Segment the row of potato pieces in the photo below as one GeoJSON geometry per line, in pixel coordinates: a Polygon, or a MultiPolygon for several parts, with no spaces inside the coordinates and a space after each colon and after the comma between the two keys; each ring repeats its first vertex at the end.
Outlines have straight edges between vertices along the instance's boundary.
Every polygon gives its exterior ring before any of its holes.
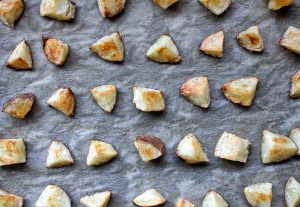
{"type": "MultiPolygon", "coordinates": [[[[267,130],[263,131],[261,146],[261,154],[262,162],[265,164],[284,161],[296,155],[300,155],[300,128],[296,128],[291,131],[290,138],[277,134],[267,130]]],[[[224,132],[218,140],[215,150],[214,155],[222,159],[246,163],[248,157],[250,144],[248,140],[231,133],[224,132]]],[[[180,141],[177,147],[177,156],[189,164],[197,164],[209,162],[208,157],[201,142],[192,134],[188,134],[180,141]]],[[[19,164],[26,163],[26,149],[24,140],[21,137],[16,139],[0,139],[0,166],[19,164]]],[[[160,157],[165,154],[165,144],[157,137],[149,135],[136,136],[134,144],[142,160],[147,163],[160,157]]],[[[87,166],[93,166],[102,165],[107,163],[114,159],[118,153],[114,147],[110,144],[101,140],[93,139],[90,146],[87,158],[87,166]]],[[[74,160],[68,148],[61,141],[53,141],[49,147],[47,155],[46,164],[47,167],[62,167],[74,164],[74,160]]]]}
{"type": "MultiPolygon", "coordinates": [[[[272,183],[266,183],[258,183],[245,187],[243,191],[246,199],[249,204],[254,207],[271,207],[272,201],[272,183]]],[[[48,185],[41,194],[36,202],[35,207],[71,207],[71,200],[65,191],[57,185],[48,185]]],[[[133,204],[139,207],[156,207],[164,205],[168,200],[156,190],[152,188],[146,191],[132,200],[133,204]]],[[[300,203],[300,184],[294,177],[290,177],[285,186],[285,199],[286,207],[297,207],[300,203]]],[[[113,191],[102,191],[94,194],[82,197],[80,201],[81,206],[86,207],[107,207],[113,191]]],[[[209,191],[205,196],[202,203],[202,207],[228,207],[229,205],[221,195],[215,191],[209,191]]],[[[0,190],[0,205],[3,207],[23,207],[23,198],[19,196],[0,190]]],[[[183,198],[180,198],[173,207],[195,207],[195,205],[190,201],[183,198]]]]}
{"type": "MultiPolygon", "coordinates": [[[[228,82],[222,85],[221,89],[225,97],[233,103],[248,107],[252,105],[258,83],[258,77],[245,77],[228,82]]],[[[210,104],[210,89],[207,77],[195,77],[184,82],[180,89],[180,94],[186,98],[187,100],[196,105],[204,108],[208,108],[210,104]]],[[[146,112],[153,112],[164,111],[165,107],[165,99],[162,91],[148,88],[138,87],[133,87],[133,102],[137,109],[146,112]]],[[[2,112],[5,112],[13,117],[21,119],[25,118],[30,111],[36,99],[34,94],[28,93],[22,93],[10,99],[3,105],[2,112]]],[[[48,104],[68,116],[73,116],[75,108],[75,98],[74,94],[70,88],[62,87],[55,92],[47,101],[48,104]]],[[[100,107],[107,112],[111,112],[115,105],[117,98],[117,89],[116,85],[100,85],[89,90],[93,98],[100,107]]],[[[300,70],[292,76],[291,81],[292,82],[290,92],[290,96],[295,98],[300,97],[300,70]]]]}
{"type": "MultiPolygon", "coordinates": [[[[121,36],[117,31],[109,35],[106,35],[90,46],[90,50],[95,53],[104,60],[115,62],[123,61],[124,57],[124,45],[121,36]]],[[[178,63],[181,61],[181,57],[175,44],[170,35],[166,34],[162,34],[152,46],[151,46],[146,53],[147,58],[160,63],[178,63]]],[[[44,53],[49,62],[53,63],[58,66],[63,66],[68,56],[69,50],[68,44],[54,38],[43,37],[43,47],[44,53]]],[[[7,62],[6,66],[16,70],[25,70],[32,69],[32,55],[28,43],[23,39],[15,48],[12,52],[7,62]]],[[[241,46],[252,52],[262,52],[264,48],[263,40],[260,34],[258,26],[252,26],[240,33],[237,37],[237,39],[241,46]]],[[[222,30],[213,34],[204,39],[199,48],[203,53],[216,57],[223,57],[224,34],[222,30]]],[[[300,54],[300,29],[290,26],[284,34],[280,42],[282,46],[296,53],[300,54]]]]}
{"type": "MultiPolygon", "coordinates": [[[[62,21],[66,21],[71,20],[75,18],[76,3],[71,0],[41,0],[40,9],[40,15],[62,21]]],[[[24,0],[0,0],[0,20],[5,24],[12,28],[13,28],[15,23],[21,16],[25,8],[25,4],[24,0]]],[[[100,12],[103,17],[112,17],[120,13],[124,8],[127,0],[97,0],[98,5],[100,12]]],[[[206,8],[216,15],[222,14],[232,4],[231,0],[199,0],[206,8]]],[[[283,7],[288,6],[292,4],[294,0],[270,0],[268,6],[269,9],[274,10],[278,10],[283,7]]],[[[154,0],[152,1],[165,9],[177,2],[179,0],[154,0]]]]}

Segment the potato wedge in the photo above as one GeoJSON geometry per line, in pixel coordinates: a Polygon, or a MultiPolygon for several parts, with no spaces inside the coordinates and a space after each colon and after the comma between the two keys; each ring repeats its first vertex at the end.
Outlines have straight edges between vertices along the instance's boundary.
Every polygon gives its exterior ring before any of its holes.
{"type": "Polygon", "coordinates": [[[202,203],[202,207],[228,207],[228,203],[224,200],[220,194],[214,191],[209,191],[206,195],[202,203]]]}
{"type": "Polygon", "coordinates": [[[156,62],[163,63],[178,63],[181,61],[181,57],[177,48],[177,47],[169,34],[162,34],[156,41],[148,50],[146,54],[147,57],[152,60],[156,62]]]}
{"type": "Polygon", "coordinates": [[[166,203],[166,199],[157,191],[154,189],[149,189],[142,194],[138,196],[133,200],[133,204],[139,207],[156,207],[161,206],[166,203]]]}
{"type": "Polygon", "coordinates": [[[47,156],[46,165],[48,167],[54,168],[57,167],[61,167],[70,165],[74,164],[74,161],[72,156],[69,150],[62,142],[58,141],[53,141],[49,147],[47,156]]]}
{"type": "Polygon", "coordinates": [[[163,111],[165,108],[165,103],[163,93],[162,91],[152,89],[148,88],[137,87],[133,87],[133,93],[134,97],[133,98],[133,102],[136,106],[136,108],[142,111],[147,112],[163,111]]]}
{"type": "Polygon", "coordinates": [[[188,134],[181,140],[177,147],[177,156],[185,161],[186,163],[191,164],[197,164],[209,161],[207,156],[203,149],[203,146],[193,134],[188,134]]]}
{"type": "Polygon", "coordinates": [[[102,85],[91,89],[90,92],[92,96],[99,106],[104,110],[108,112],[111,112],[113,109],[116,102],[117,96],[117,87],[114,85],[102,85]]]}
{"type": "Polygon", "coordinates": [[[4,112],[16,118],[22,119],[26,117],[26,116],[30,111],[34,103],[35,99],[35,95],[30,93],[25,93],[18,95],[8,101],[4,104],[2,108],[2,112],[4,112]]]}
{"type": "Polygon", "coordinates": [[[203,53],[214,57],[219,57],[219,58],[223,56],[223,49],[224,39],[224,35],[223,31],[219,31],[219,32],[213,34],[204,39],[199,48],[203,53]]]}
{"type": "Polygon", "coordinates": [[[80,200],[81,205],[84,207],[107,207],[108,204],[112,193],[111,191],[105,191],[103,192],[99,192],[92,195],[82,197],[80,200]]]}
{"type": "Polygon", "coordinates": [[[3,207],[22,207],[23,205],[23,198],[19,196],[9,193],[6,192],[2,190],[0,190],[0,206],[3,207]]]}
{"type": "Polygon", "coordinates": [[[0,139],[0,166],[10,165],[17,164],[26,163],[26,149],[24,141],[22,138],[17,138],[19,139],[0,139]]]}
{"type": "Polygon", "coordinates": [[[244,188],[244,194],[248,203],[253,207],[271,207],[272,199],[272,184],[270,183],[258,183],[244,188]]]}
{"type": "Polygon", "coordinates": [[[296,154],[298,149],[297,148],[296,144],[289,138],[269,131],[264,129],[263,134],[261,146],[261,150],[262,162],[265,164],[276,162],[278,162],[286,160],[290,158],[296,154]]]}
{"type": "Polygon", "coordinates": [[[270,0],[268,4],[268,8],[271,10],[278,10],[282,8],[283,7],[284,7],[288,6],[292,4],[294,0],[270,0]]]}
{"type": "Polygon", "coordinates": [[[114,33],[105,36],[100,39],[96,42],[94,43],[90,46],[90,50],[98,55],[98,56],[107,61],[116,62],[118,62],[123,61],[124,57],[124,45],[122,41],[122,39],[119,33],[118,32],[114,32],[114,33]]]}
{"type": "Polygon", "coordinates": [[[242,78],[228,82],[222,85],[222,91],[227,99],[234,103],[239,104],[243,106],[249,107],[252,105],[253,99],[254,99],[258,83],[258,78],[254,77],[244,77],[246,78],[242,78]]]}
{"type": "Polygon", "coordinates": [[[90,166],[94,166],[101,165],[105,164],[109,162],[116,157],[118,153],[112,145],[106,142],[95,139],[93,139],[90,146],[87,158],[87,165],[90,166]]]}
{"type": "Polygon", "coordinates": [[[300,155],[300,128],[296,128],[292,130],[289,136],[290,140],[291,138],[292,140],[296,145],[298,150],[297,151],[297,155],[300,155]]]}
{"type": "Polygon", "coordinates": [[[59,89],[48,99],[47,103],[54,108],[60,111],[66,115],[69,116],[73,116],[75,107],[75,98],[73,93],[71,89],[63,87],[59,89]]]}
{"type": "Polygon", "coordinates": [[[25,39],[18,44],[12,52],[6,64],[6,66],[12,69],[19,70],[25,70],[32,69],[32,56],[30,48],[25,39]]]}
{"type": "Polygon", "coordinates": [[[221,136],[216,146],[215,151],[215,156],[224,159],[228,160],[241,162],[246,163],[249,152],[249,150],[250,142],[246,139],[240,138],[240,137],[230,133],[226,132],[224,132],[221,136]]]}
{"type": "Polygon", "coordinates": [[[186,81],[181,87],[180,92],[181,96],[182,95],[188,100],[194,104],[203,108],[208,108],[210,103],[210,90],[209,86],[208,79],[207,77],[197,77],[186,81]]]}
{"type": "Polygon", "coordinates": [[[177,2],[179,0],[153,0],[154,4],[155,3],[164,9],[166,9],[177,2]]]}
{"type": "Polygon", "coordinates": [[[237,39],[240,45],[251,52],[262,52],[264,49],[264,45],[262,37],[260,33],[259,28],[258,26],[251,26],[246,30],[241,32],[237,37],[237,39]]]}
{"type": "Polygon", "coordinates": [[[46,17],[62,21],[68,21],[74,19],[75,17],[76,4],[73,1],[69,0],[43,0],[41,1],[40,10],[40,15],[46,17]]]}
{"type": "Polygon", "coordinates": [[[298,54],[300,54],[300,29],[290,26],[285,33],[284,33],[282,38],[280,42],[280,45],[289,50],[298,54]]]}
{"type": "Polygon", "coordinates": [[[55,185],[48,185],[41,194],[38,199],[35,205],[35,207],[71,207],[71,201],[69,197],[65,192],[64,190],[59,187],[55,185]]]}
{"type": "Polygon", "coordinates": [[[117,15],[123,11],[126,3],[126,0],[97,0],[98,6],[100,10],[100,12],[103,17],[112,17],[117,15]]]}
{"type": "Polygon", "coordinates": [[[64,65],[69,53],[69,46],[61,41],[57,39],[45,37],[42,37],[43,43],[43,47],[44,53],[49,62],[53,63],[58,66],[62,66],[64,65]]]}
{"type": "Polygon", "coordinates": [[[199,2],[213,13],[213,14],[218,15],[219,15],[226,11],[231,4],[232,3],[231,0],[199,0],[199,2]]]}
{"type": "Polygon", "coordinates": [[[195,207],[195,205],[191,202],[185,199],[179,199],[174,206],[175,207],[195,207]]]}
{"type": "Polygon", "coordinates": [[[287,207],[295,207],[299,206],[300,202],[300,184],[294,177],[290,177],[287,182],[285,188],[285,202],[287,207]]]}
{"type": "Polygon", "coordinates": [[[0,21],[4,22],[3,23],[11,28],[14,28],[14,25],[16,21],[20,18],[24,10],[24,0],[1,0],[0,3],[0,21]]]}
{"type": "Polygon", "coordinates": [[[141,136],[137,136],[134,142],[134,144],[140,155],[140,156],[144,162],[148,162],[152,160],[156,159],[162,156],[165,152],[165,147],[163,142],[158,138],[154,136],[147,135],[143,135],[141,136]]]}
{"type": "Polygon", "coordinates": [[[289,96],[295,98],[296,98],[300,97],[300,70],[299,70],[292,76],[291,81],[291,86],[289,96]]]}

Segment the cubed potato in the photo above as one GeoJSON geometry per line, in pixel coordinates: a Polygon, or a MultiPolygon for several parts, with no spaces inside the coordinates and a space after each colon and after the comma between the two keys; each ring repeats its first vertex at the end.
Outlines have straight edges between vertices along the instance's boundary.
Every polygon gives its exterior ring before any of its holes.
{"type": "Polygon", "coordinates": [[[1,0],[0,3],[0,21],[1,21],[6,25],[12,28],[14,28],[15,23],[21,16],[24,10],[24,0],[1,0]]]}
{"type": "Polygon", "coordinates": [[[206,195],[202,203],[202,207],[228,207],[228,204],[220,194],[214,191],[209,191],[206,195]]]}
{"type": "Polygon", "coordinates": [[[251,26],[246,30],[238,34],[237,39],[240,45],[251,52],[262,52],[264,49],[264,45],[262,37],[260,33],[259,28],[258,26],[251,26]]]}
{"type": "Polygon", "coordinates": [[[185,199],[179,199],[174,206],[175,207],[195,207],[195,205],[191,202],[185,199]]]}
{"type": "Polygon", "coordinates": [[[126,3],[126,0],[97,0],[98,6],[100,10],[100,12],[103,17],[112,17],[117,15],[123,11],[126,3]]]}
{"type": "Polygon", "coordinates": [[[134,205],[138,206],[139,207],[157,207],[161,206],[166,203],[166,199],[157,191],[154,189],[149,189],[142,194],[136,197],[133,201],[134,205]]]}
{"type": "Polygon", "coordinates": [[[199,0],[200,4],[201,3],[214,14],[217,15],[219,15],[226,11],[231,4],[232,3],[231,0],[199,0]]]}
{"type": "Polygon", "coordinates": [[[289,92],[290,97],[297,98],[299,98],[300,96],[300,70],[298,71],[292,76],[291,80],[291,84],[290,93],[289,92]]]}
{"type": "Polygon", "coordinates": [[[58,141],[53,141],[49,147],[47,156],[46,165],[48,167],[61,167],[70,165],[74,164],[74,161],[72,156],[69,150],[62,142],[58,141]]]}
{"type": "Polygon", "coordinates": [[[0,139],[0,166],[10,165],[17,164],[26,163],[26,149],[24,141],[22,138],[18,138],[16,139],[0,139]]]}
{"type": "Polygon", "coordinates": [[[270,0],[268,6],[269,9],[272,10],[278,10],[282,8],[283,7],[284,7],[288,6],[292,4],[294,0],[270,0]]]}
{"type": "Polygon", "coordinates": [[[18,44],[12,52],[6,64],[6,66],[12,69],[19,70],[25,70],[32,69],[32,56],[30,48],[25,39],[18,44]]]}
{"type": "Polygon", "coordinates": [[[300,54],[300,29],[290,26],[284,34],[280,42],[281,46],[282,46],[289,50],[298,54],[300,54]]]}
{"type": "Polygon", "coordinates": [[[152,89],[148,88],[137,87],[133,87],[133,93],[134,97],[133,98],[133,102],[136,106],[136,108],[142,111],[147,112],[163,111],[165,108],[165,103],[163,93],[162,91],[152,89]]]}
{"type": "Polygon", "coordinates": [[[40,10],[40,15],[46,17],[52,18],[58,20],[64,21],[68,21],[74,19],[75,17],[76,4],[73,1],[69,0],[43,0],[41,1],[40,10]]]}
{"type": "Polygon", "coordinates": [[[300,184],[294,177],[290,177],[287,182],[285,188],[285,199],[286,207],[295,207],[299,206],[300,202],[300,184]]]}
{"type": "Polygon", "coordinates": [[[59,187],[55,185],[48,185],[41,194],[38,199],[35,205],[35,207],[71,207],[71,201],[69,197],[64,190],[59,187]]]}
{"type": "Polygon", "coordinates": [[[47,103],[54,108],[68,116],[72,116],[74,114],[75,104],[75,98],[73,93],[71,89],[63,87],[59,89],[48,99],[47,103]]]}
{"type": "Polygon", "coordinates": [[[179,0],[153,0],[154,4],[155,3],[164,9],[166,9],[177,2],[179,0]]]}
{"type": "Polygon", "coordinates": [[[117,87],[114,85],[100,85],[102,86],[98,86],[91,89],[90,92],[92,95],[92,96],[99,106],[104,110],[108,112],[111,112],[113,109],[116,102],[117,96],[117,87]]]}
{"type": "Polygon", "coordinates": [[[298,150],[297,151],[297,155],[300,155],[300,128],[296,128],[292,130],[289,137],[293,140],[292,141],[296,144],[298,150]]]}
{"type": "Polygon", "coordinates": [[[43,37],[43,45],[44,53],[49,62],[53,63],[58,66],[63,66],[65,63],[69,53],[69,48],[68,44],[64,43],[61,41],[57,39],[45,37],[43,37]]]}
{"type": "Polygon", "coordinates": [[[23,198],[19,196],[9,193],[6,192],[2,190],[0,190],[0,206],[3,207],[22,207],[23,205],[23,198]]]}
{"type": "Polygon", "coordinates": [[[101,165],[105,164],[109,162],[116,157],[118,153],[112,145],[106,142],[95,139],[93,139],[90,146],[87,158],[87,165],[90,166],[94,166],[101,165]]]}
{"type": "Polygon", "coordinates": [[[271,207],[272,199],[272,184],[270,183],[258,183],[244,188],[244,194],[248,203],[253,207],[271,207]]]}
{"type": "Polygon", "coordinates": [[[219,57],[219,58],[223,56],[223,49],[224,39],[224,35],[223,31],[219,31],[219,32],[213,34],[204,39],[199,48],[203,53],[214,57],[219,57]]]}
{"type": "Polygon", "coordinates": [[[106,191],[102,192],[99,192],[92,195],[82,197],[80,200],[82,207],[107,207],[108,204],[112,193],[111,191],[106,191]]]}

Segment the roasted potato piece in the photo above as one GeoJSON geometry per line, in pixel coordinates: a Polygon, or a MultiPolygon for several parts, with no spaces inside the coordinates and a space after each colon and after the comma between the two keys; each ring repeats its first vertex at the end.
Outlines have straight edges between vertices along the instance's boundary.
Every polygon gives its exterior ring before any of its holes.
{"type": "Polygon", "coordinates": [[[288,6],[292,4],[294,0],[270,0],[268,6],[269,9],[272,10],[278,10],[282,8],[283,7],[288,6]]]}
{"type": "Polygon", "coordinates": [[[298,54],[300,54],[300,29],[290,26],[285,33],[284,33],[282,38],[280,42],[281,46],[282,46],[289,50],[298,54]]]}
{"type": "Polygon", "coordinates": [[[90,166],[94,166],[101,165],[105,164],[109,162],[116,157],[118,153],[112,145],[103,141],[97,140],[98,139],[93,139],[90,146],[87,158],[87,165],[90,166]]]}
{"type": "Polygon", "coordinates": [[[215,156],[224,159],[233,161],[237,161],[241,162],[246,163],[249,152],[249,148],[250,144],[248,140],[227,132],[224,132],[221,136],[216,146],[215,151],[215,156]]]}
{"type": "Polygon", "coordinates": [[[287,182],[285,188],[285,202],[287,207],[297,207],[300,203],[300,184],[294,177],[290,177],[287,182]]]}
{"type": "Polygon", "coordinates": [[[117,15],[122,12],[125,6],[126,2],[126,0],[97,0],[98,5],[100,10],[101,15],[104,17],[112,17],[117,15]]]}
{"type": "Polygon", "coordinates": [[[188,134],[181,140],[177,147],[177,156],[184,160],[186,163],[191,164],[197,164],[209,161],[207,156],[203,149],[203,147],[202,145],[193,134],[188,134]]]}
{"type": "Polygon", "coordinates": [[[244,188],[244,194],[249,204],[253,207],[271,207],[272,197],[272,184],[270,183],[258,183],[244,188]]]}
{"type": "Polygon", "coordinates": [[[195,77],[197,78],[193,78],[187,81],[181,86],[180,93],[182,95],[188,100],[194,104],[201,107],[206,108],[208,108],[210,103],[210,90],[209,86],[208,79],[207,77],[195,77]]]}
{"type": "Polygon", "coordinates": [[[267,130],[263,130],[263,134],[261,146],[261,151],[262,161],[265,165],[266,164],[274,162],[278,162],[286,160],[290,158],[296,154],[298,149],[293,141],[287,137],[271,132],[267,130]]]}
{"type": "Polygon", "coordinates": [[[204,54],[210,55],[214,57],[222,57],[223,55],[224,34],[223,32],[224,31],[220,31],[218,32],[213,34],[204,39],[199,48],[204,54]]]}
{"type": "Polygon", "coordinates": [[[140,155],[140,156],[144,162],[148,162],[152,160],[156,159],[162,156],[165,152],[165,147],[163,142],[158,138],[154,136],[146,135],[142,135],[144,136],[137,136],[134,142],[134,144],[138,151],[140,155]]]}
{"type": "Polygon", "coordinates": [[[181,61],[181,57],[177,48],[170,35],[168,34],[164,34],[160,36],[156,41],[148,50],[146,54],[147,57],[152,60],[161,63],[178,63],[181,61]]]}
{"type": "Polygon", "coordinates": [[[108,204],[112,193],[111,191],[105,191],[103,192],[95,193],[95,194],[88,196],[84,196],[84,197],[80,199],[80,202],[83,207],[107,207],[108,204]]]}
{"type": "Polygon", "coordinates": [[[74,161],[72,156],[69,150],[62,142],[58,141],[53,141],[49,147],[47,157],[46,166],[49,167],[61,167],[70,165],[74,164],[74,161]]]}
{"type": "Polygon", "coordinates": [[[155,3],[164,9],[166,9],[178,1],[179,0],[153,0],[154,4],[155,3]]]}
{"type": "Polygon", "coordinates": [[[200,0],[198,1],[204,5],[202,6],[204,6],[208,9],[213,13],[216,15],[219,15],[226,11],[231,4],[231,0],[200,0]]]}
{"type": "Polygon", "coordinates": [[[0,139],[0,166],[11,165],[15,164],[26,163],[26,149],[24,141],[22,138],[17,138],[19,139],[0,139]]]}
{"type": "Polygon", "coordinates": [[[53,63],[58,66],[62,66],[64,65],[69,53],[69,46],[61,41],[57,39],[45,37],[42,37],[43,43],[43,47],[44,53],[49,62],[53,63]]]}
{"type": "Polygon", "coordinates": [[[300,70],[298,71],[292,76],[291,81],[291,85],[290,94],[289,92],[290,97],[296,98],[300,97],[300,70]]]}
{"type": "Polygon", "coordinates": [[[224,84],[223,85],[221,89],[227,99],[234,103],[244,106],[248,107],[252,105],[253,100],[255,96],[256,90],[258,83],[258,78],[254,77],[246,77],[244,78],[243,78],[231,81],[224,84]]]}
{"type": "Polygon", "coordinates": [[[121,36],[120,35],[118,32],[115,32],[110,35],[107,35],[103,37],[96,42],[94,43],[90,46],[90,50],[95,53],[100,57],[105,60],[113,62],[118,62],[123,61],[124,57],[124,47],[121,36]]]}
{"type": "Polygon", "coordinates": [[[214,191],[209,191],[206,195],[203,201],[202,206],[203,207],[228,207],[228,203],[224,200],[220,194],[214,191]]]}
{"type": "Polygon", "coordinates": [[[262,52],[264,49],[264,45],[262,37],[260,33],[259,28],[258,26],[251,26],[246,30],[238,34],[237,39],[240,45],[251,52],[262,52]]]}
{"type": "Polygon", "coordinates": [[[25,93],[18,95],[8,101],[3,105],[2,112],[4,112],[16,118],[22,119],[26,117],[26,116],[30,111],[34,103],[35,99],[35,95],[34,95],[30,93],[25,93]]]}
{"type": "Polygon", "coordinates": [[[149,189],[142,194],[138,196],[133,200],[133,204],[139,207],[156,207],[161,206],[166,203],[166,199],[157,191],[154,189],[149,189]]]}
{"type": "Polygon", "coordinates": [[[18,44],[12,52],[6,64],[6,66],[12,69],[19,70],[25,70],[32,69],[32,56],[30,48],[25,39],[18,44]]]}
{"type": "Polygon", "coordinates": [[[9,193],[6,192],[2,190],[0,190],[0,206],[3,207],[22,207],[23,205],[23,198],[19,196],[9,193]]]}
{"type": "Polygon", "coordinates": [[[292,130],[289,137],[293,140],[292,141],[296,144],[298,150],[297,151],[297,155],[300,155],[300,128],[296,128],[292,130]]]}
{"type": "Polygon", "coordinates": [[[14,25],[16,21],[20,18],[24,10],[24,0],[1,0],[0,3],[0,19],[3,23],[11,28],[14,28],[14,25]]]}
{"type": "Polygon", "coordinates": [[[68,21],[75,18],[75,15],[76,5],[73,1],[69,0],[43,0],[41,1],[40,10],[40,15],[58,20],[64,21],[68,21]]]}
{"type": "Polygon", "coordinates": [[[162,91],[147,88],[137,87],[133,87],[133,92],[134,96],[133,98],[133,102],[136,106],[136,108],[140,110],[145,112],[162,111],[165,109],[165,103],[162,91]]]}
{"type": "Polygon", "coordinates": [[[102,86],[98,86],[90,90],[90,92],[92,95],[92,96],[99,106],[104,110],[108,112],[111,112],[113,109],[116,102],[117,94],[117,87],[114,85],[100,85],[102,86]]]}
{"type": "Polygon", "coordinates": [[[174,206],[175,207],[195,207],[195,205],[189,201],[185,199],[179,199],[174,206]]]}
{"type": "Polygon", "coordinates": [[[60,111],[66,115],[68,116],[72,116],[74,114],[75,102],[75,98],[73,93],[71,89],[63,87],[59,89],[48,99],[47,103],[54,108],[60,111]]]}
{"type": "Polygon", "coordinates": [[[64,190],[59,187],[55,185],[48,185],[41,194],[38,199],[35,205],[35,207],[71,207],[71,201],[69,197],[64,191],[64,190]]]}

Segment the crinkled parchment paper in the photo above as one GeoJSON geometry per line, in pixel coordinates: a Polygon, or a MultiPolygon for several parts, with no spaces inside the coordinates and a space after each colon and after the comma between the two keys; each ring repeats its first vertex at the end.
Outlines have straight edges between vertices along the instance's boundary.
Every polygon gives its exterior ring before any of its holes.
{"type": "Polygon", "coordinates": [[[201,207],[202,200],[207,191],[212,189],[221,193],[231,206],[247,206],[242,190],[245,186],[258,182],[273,182],[273,207],[284,207],[284,184],[291,175],[300,180],[299,156],[280,164],[262,165],[260,158],[260,146],[262,129],[266,128],[285,135],[300,124],[299,113],[300,100],[288,98],[291,77],[300,67],[299,56],[279,46],[279,40],[289,25],[300,27],[300,5],[299,1],[290,7],[278,12],[267,10],[267,1],[247,0],[235,0],[226,13],[217,18],[195,0],[182,0],[167,11],[162,9],[148,0],[128,0],[124,12],[116,18],[106,19],[101,17],[95,0],[87,1],[77,1],[76,19],[70,23],[56,21],[39,16],[40,0],[27,0],[25,12],[13,31],[4,25],[0,25],[0,60],[1,64],[0,89],[0,104],[4,104],[10,97],[23,92],[33,92],[38,98],[28,117],[24,120],[14,119],[4,113],[0,113],[0,134],[2,138],[23,137],[26,141],[28,162],[24,165],[1,167],[0,172],[0,188],[25,197],[25,207],[32,207],[47,184],[55,184],[63,188],[71,198],[73,206],[79,206],[79,200],[82,196],[106,189],[114,191],[110,207],[132,206],[131,200],[137,195],[150,188],[157,188],[168,200],[167,206],[172,206],[178,198],[185,197],[201,207]],[[220,90],[222,83],[244,76],[257,76],[260,80],[254,104],[248,109],[233,104],[224,98],[220,90]],[[248,161],[245,165],[218,159],[213,154],[215,146],[221,134],[225,130],[250,140],[252,145],[248,161]],[[126,57],[124,62],[120,64],[105,62],[89,51],[89,45],[101,37],[118,30],[122,36],[126,49],[126,57]],[[212,104],[208,110],[204,110],[191,104],[179,95],[178,91],[181,84],[187,79],[203,75],[208,76],[211,89],[212,104]],[[177,65],[160,64],[147,60],[145,54],[150,45],[163,33],[169,33],[177,44],[183,59],[182,63],[177,65]],[[176,157],[176,146],[180,139],[189,132],[194,133],[203,143],[210,159],[209,165],[189,166],[176,157]],[[144,113],[136,109],[132,102],[132,88],[135,85],[164,90],[166,98],[166,111],[160,114],[144,113]],[[166,143],[167,154],[161,159],[146,165],[142,162],[133,144],[134,137],[141,134],[150,134],[159,137],[166,143]],[[86,167],[86,157],[92,137],[97,137],[112,143],[119,152],[118,157],[111,163],[101,167],[86,167]],[[61,69],[48,62],[43,54],[41,35],[58,38],[70,45],[71,51],[65,66],[61,69]],[[27,39],[33,53],[34,67],[33,71],[17,72],[5,67],[5,63],[11,51],[23,38],[27,39]],[[56,169],[46,169],[45,164],[48,145],[55,139],[63,141],[70,149],[76,162],[73,166],[56,169]],[[48,106],[46,102],[49,96],[61,86],[71,87],[76,96],[76,110],[74,118],[69,118],[48,106]],[[88,89],[95,86],[108,83],[117,85],[119,90],[117,103],[112,114],[105,113],[91,98],[88,89]],[[235,38],[239,32],[255,24],[260,26],[266,49],[262,54],[252,54],[239,46],[235,38]],[[224,57],[220,59],[204,56],[198,49],[198,44],[207,36],[222,29],[225,33],[224,57]]]}

